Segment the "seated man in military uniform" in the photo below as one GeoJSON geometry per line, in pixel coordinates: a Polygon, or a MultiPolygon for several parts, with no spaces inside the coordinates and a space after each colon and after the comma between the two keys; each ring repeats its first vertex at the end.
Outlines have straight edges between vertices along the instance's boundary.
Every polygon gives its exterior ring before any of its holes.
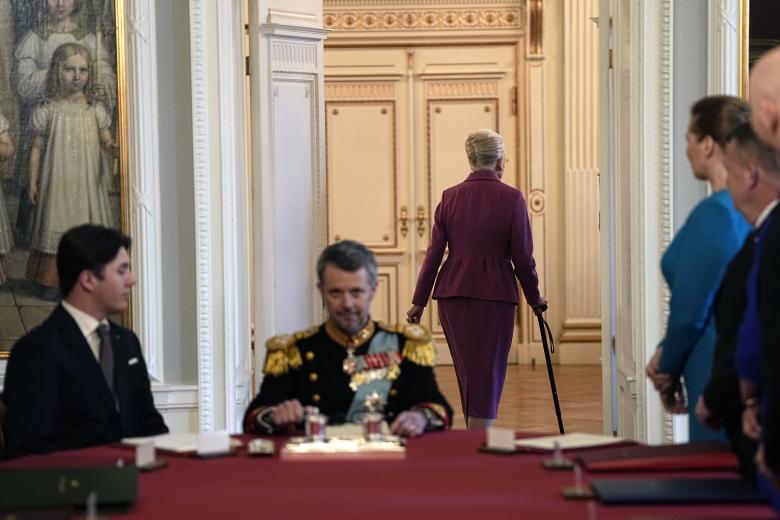
{"type": "Polygon", "coordinates": [[[370,306],[377,285],[377,268],[373,252],[355,241],[342,241],[327,247],[317,262],[318,284],[329,317],[325,323],[291,335],[274,336],[267,341],[267,353],[263,371],[265,375],[259,393],[249,406],[244,419],[244,431],[252,433],[272,433],[286,431],[301,423],[306,409],[316,407],[329,418],[329,423],[359,422],[363,415],[373,409],[384,412],[393,434],[409,437],[449,427],[452,419],[452,409],[438,388],[434,375],[435,349],[430,332],[420,325],[390,326],[370,320],[370,306]]]}

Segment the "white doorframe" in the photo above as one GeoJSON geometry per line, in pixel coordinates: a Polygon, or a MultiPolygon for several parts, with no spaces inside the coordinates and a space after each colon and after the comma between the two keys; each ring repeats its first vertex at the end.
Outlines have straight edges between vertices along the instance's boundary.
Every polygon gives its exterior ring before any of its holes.
{"type": "MultiPolygon", "coordinates": [[[[628,290],[630,310],[617,308],[608,286],[601,291],[606,302],[602,328],[604,423],[607,432],[612,427],[612,407],[631,406],[636,408],[634,424],[617,424],[618,435],[629,435],[637,440],[653,444],[662,442],[671,426],[662,412],[658,398],[644,376],[644,366],[661,338],[668,298],[659,269],[660,256],[672,234],[671,158],[672,146],[672,75],[673,25],[671,0],[640,2],[625,0],[601,0],[601,55],[604,64],[608,62],[608,35],[609,21],[621,6],[628,18],[629,28],[620,27],[617,18],[614,31],[629,30],[632,48],[623,50],[630,55],[630,69],[627,87],[618,86],[614,94],[615,99],[629,99],[630,139],[616,133],[613,146],[627,149],[631,158],[630,172],[617,172],[608,145],[602,145],[601,216],[610,216],[610,182],[629,182],[630,202],[616,217],[621,226],[628,226],[627,238],[616,235],[614,249],[625,253],[630,269],[614,272],[616,290],[628,290]],[[615,314],[615,349],[633,349],[633,366],[615,366],[612,360],[612,344],[610,316],[615,314]],[[614,369],[625,378],[627,391],[614,402],[610,375],[614,369]]],[[[601,81],[602,98],[606,101],[602,108],[602,135],[609,135],[608,69],[602,66],[601,81]]],[[[602,219],[601,238],[605,251],[610,247],[609,226],[602,219]]],[[[602,261],[603,280],[609,280],[612,275],[610,259],[606,254],[602,261]]]]}
{"type": "Polygon", "coordinates": [[[244,123],[243,0],[190,0],[193,151],[195,199],[197,330],[199,393],[199,427],[201,431],[224,429],[234,432],[240,431],[242,417],[250,396],[249,315],[250,285],[248,244],[246,238],[249,228],[248,181],[246,165],[246,129],[244,123]]]}

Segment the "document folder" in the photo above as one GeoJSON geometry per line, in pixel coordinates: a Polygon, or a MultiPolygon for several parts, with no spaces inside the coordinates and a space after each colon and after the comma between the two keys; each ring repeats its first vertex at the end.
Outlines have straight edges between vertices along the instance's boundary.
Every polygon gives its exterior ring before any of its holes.
{"type": "Polygon", "coordinates": [[[590,485],[596,497],[606,504],[681,504],[704,503],[760,503],[768,501],[753,484],[741,479],[723,478],[725,479],[710,478],[708,479],[591,479],[590,485]]]}
{"type": "Polygon", "coordinates": [[[138,470],[133,467],[116,468],[112,467],[88,468],[39,469],[31,470],[22,469],[0,470],[0,511],[16,511],[28,509],[47,509],[66,507],[85,508],[89,494],[95,492],[97,505],[101,508],[124,509],[136,502],[138,486],[138,470]]]}
{"type": "Polygon", "coordinates": [[[605,471],[645,471],[649,470],[670,471],[732,470],[736,472],[739,465],[737,457],[723,444],[716,442],[701,442],[675,445],[649,446],[632,446],[603,449],[585,452],[577,455],[574,460],[587,470],[592,472],[605,471]]]}

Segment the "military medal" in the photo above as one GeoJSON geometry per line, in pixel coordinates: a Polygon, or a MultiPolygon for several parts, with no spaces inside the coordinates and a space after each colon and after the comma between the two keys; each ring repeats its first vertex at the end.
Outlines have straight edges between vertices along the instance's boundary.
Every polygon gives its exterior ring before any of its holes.
{"type": "Polygon", "coordinates": [[[348,375],[353,376],[357,371],[358,363],[354,355],[354,348],[347,348],[347,356],[344,360],[342,364],[343,371],[348,375]]]}

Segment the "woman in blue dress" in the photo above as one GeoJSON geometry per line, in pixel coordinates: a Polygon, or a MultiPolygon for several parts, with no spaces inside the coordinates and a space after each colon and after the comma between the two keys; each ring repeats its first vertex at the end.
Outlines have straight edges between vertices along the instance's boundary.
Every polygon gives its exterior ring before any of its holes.
{"type": "Polygon", "coordinates": [[[736,209],[726,187],[727,171],[724,162],[724,149],[730,133],[735,127],[749,119],[749,108],[743,100],[729,96],[709,96],[693,104],[687,135],[687,155],[696,178],[708,182],[712,193],[693,209],[662,257],[661,269],[670,291],[669,313],[665,335],[647,366],[647,373],[660,393],[662,403],[670,412],[689,414],[689,441],[725,440],[722,433],[710,430],[698,421],[693,411],[711,372],[716,335],[713,318],[713,302],[728,263],[740,248],[751,228],[736,209]]]}

